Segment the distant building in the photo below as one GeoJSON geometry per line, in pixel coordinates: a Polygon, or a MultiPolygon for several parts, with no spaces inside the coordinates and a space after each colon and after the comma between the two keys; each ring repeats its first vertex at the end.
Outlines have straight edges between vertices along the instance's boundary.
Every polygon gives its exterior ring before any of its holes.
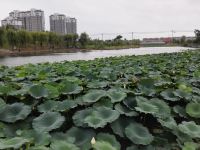
{"type": "Polygon", "coordinates": [[[77,20],[74,18],[67,17],[63,14],[54,14],[50,16],[50,31],[53,32],[54,32],[61,35],[70,34],[76,34],[77,32],[77,20]]]}
{"type": "Polygon", "coordinates": [[[29,11],[18,11],[16,10],[9,13],[9,17],[1,21],[3,27],[4,26],[10,25],[18,29],[24,29],[28,31],[32,31],[36,32],[45,31],[45,24],[44,11],[40,10],[32,9],[29,11]]]}

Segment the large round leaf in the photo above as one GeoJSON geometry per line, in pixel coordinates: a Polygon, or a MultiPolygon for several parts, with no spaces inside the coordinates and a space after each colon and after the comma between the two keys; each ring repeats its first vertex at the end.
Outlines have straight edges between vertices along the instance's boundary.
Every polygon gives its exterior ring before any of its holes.
{"type": "Polygon", "coordinates": [[[39,112],[47,112],[56,110],[57,106],[59,102],[51,100],[50,100],[48,101],[47,101],[37,107],[39,112]]]}
{"type": "Polygon", "coordinates": [[[76,145],[69,143],[68,143],[64,141],[57,141],[53,142],[50,146],[50,150],[79,150],[81,149],[76,146],[76,145]]]}
{"type": "Polygon", "coordinates": [[[137,105],[136,97],[131,96],[127,96],[129,97],[125,98],[124,102],[123,100],[124,105],[126,105],[129,109],[134,110],[136,109],[134,108],[138,106],[137,105]]]}
{"type": "Polygon", "coordinates": [[[104,141],[99,141],[101,142],[96,142],[93,146],[94,150],[118,150],[114,147],[109,143],[104,141]]]}
{"type": "Polygon", "coordinates": [[[57,111],[62,112],[67,111],[74,108],[78,106],[76,102],[72,100],[65,100],[60,102],[59,102],[56,109],[54,110],[57,111]]]}
{"type": "Polygon", "coordinates": [[[186,106],[186,110],[187,114],[188,114],[192,117],[196,118],[200,118],[200,103],[190,103],[186,106]]]}
{"type": "Polygon", "coordinates": [[[137,116],[140,115],[136,112],[131,110],[125,106],[124,106],[121,104],[116,104],[115,107],[115,111],[116,109],[119,113],[129,117],[137,116]]]}
{"type": "Polygon", "coordinates": [[[178,101],[181,99],[179,97],[175,96],[174,91],[173,89],[168,89],[164,91],[159,94],[166,100],[171,101],[178,101]]]}
{"type": "Polygon", "coordinates": [[[87,103],[94,103],[98,101],[107,94],[106,93],[106,92],[102,90],[93,90],[91,91],[85,95],[83,97],[83,101],[87,103]]]}
{"type": "Polygon", "coordinates": [[[91,148],[91,143],[90,143],[93,137],[95,137],[95,132],[93,130],[89,129],[85,129],[74,127],[73,127],[67,131],[66,136],[74,139],[74,143],[79,147],[82,149],[80,150],[87,150],[91,148]]]}
{"type": "Polygon", "coordinates": [[[73,117],[74,122],[77,126],[81,126],[83,127],[87,126],[92,127],[96,129],[97,128],[101,128],[107,125],[107,123],[110,123],[116,120],[119,116],[120,115],[118,111],[114,110],[113,110],[110,108],[103,107],[100,107],[96,108],[91,108],[84,110],[76,112],[74,116],[73,117]]]}
{"type": "Polygon", "coordinates": [[[59,114],[61,113],[53,112],[48,112],[46,113],[45,113],[34,119],[32,124],[34,129],[39,132],[47,132],[52,130],[55,129],[59,128],[63,123],[65,120],[65,118],[64,117],[59,114]]]}
{"type": "Polygon", "coordinates": [[[0,111],[0,120],[5,122],[12,123],[16,122],[16,121],[25,119],[31,112],[31,107],[27,106],[22,103],[16,103],[9,105],[5,105],[0,111]]]}
{"type": "Polygon", "coordinates": [[[158,118],[158,122],[160,122],[163,127],[166,127],[173,130],[174,129],[177,127],[177,124],[175,120],[173,119],[175,118],[170,117],[169,118],[159,119],[158,118]]]}
{"type": "Polygon", "coordinates": [[[200,138],[200,126],[195,123],[196,122],[190,121],[192,122],[182,122],[182,124],[179,124],[178,127],[180,131],[188,135],[192,138],[200,138]]]}
{"type": "Polygon", "coordinates": [[[43,97],[47,97],[48,95],[48,91],[44,86],[40,85],[34,85],[32,86],[31,86],[29,90],[29,94],[33,97],[37,99],[39,99],[43,97]]]}
{"type": "Polygon", "coordinates": [[[107,93],[107,96],[110,98],[112,103],[120,102],[126,98],[127,94],[122,91],[118,90],[111,89],[111,91],[110,89],[107,93]]]}
{"type": "Polygon", "coordinates": [[[23,144],[24,146],[24,144],[29,142],[29,140],[19,137],[14,137],[16,138],[6,139],[0,139],[0,148],[1,150],[12,149],[19,149],[23,144]]]}
{"type": "Polygon", "coordinates": [[[65,95],[70,94],[79,94],[83,89],[84,88],[75,83],[69,82],[63,82],[62,84],[61,82],[60,91],[61,93],[65,95]]]}
{"type": "Polygon", "coordinates": [[[130,125],[126,127],[125,132],[126,135],[133,143],[143,145],[148,145],[153,141],[154,137],[149,133],[148,129],[141,124],[137,123],[131,123],[130,125]]]}
{"type": "Polygon", "coordinates": [[[38,146],[41,145],[39,146],[49,145],[51,136],[50,137],[49,133],[45,132],[40,132],[33,130],[24,130],[21,136],[27,139],[28,139],[32,140],[33,139],[34,144],[38,146]]]}
{"type": "Polygon", "coordinates": [[[103,88],[107,86],[108,84],[108,82],[100,81],[93,81],[88,83],[87,87],[93,89],[103,88]]]}
{"type": "Polygon", "coordinates": [[[118,150],[120,150],[121,149],[121,145],[120,144],[117,140],[115,136],[110,134],[104,133],[99,133],[96,138],[97,141],[102,141],[110,143],[110,144],[118,150]]]}

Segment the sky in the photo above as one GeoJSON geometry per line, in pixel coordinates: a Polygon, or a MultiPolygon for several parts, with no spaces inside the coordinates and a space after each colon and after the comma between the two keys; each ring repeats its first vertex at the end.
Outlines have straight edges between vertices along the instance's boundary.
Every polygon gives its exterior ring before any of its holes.
{"type": "Polygon", "coordinates": [[[172,33],[170,31],[175,30],[174,36],[182,36],[180,35],[193,36],[193,29],[200,29],[200,21],[199,17],[200,13],[200,0],[1,0],[0,9],[0,20],[4,19],[13,10],[28,10],[32,8],[41,9],[45,11],[46,23],[46,30],[49,30],[49,16],[54,13],[61,13],[67,16],[73,17],[77,18],[78,22],[78,33],[86,32],[92,37],[97,38],[101,38],[101,33],[104,33],[104,39],[107,36],[115,36],[124,33],[124,37],[130,38],[131,36],[130,32],[134,32],[134,38],[147,37],[172,36],[172,33]],[[159,32],[161,31],[169,31],[164,33],[148,33],[151,32],[159,32]],[[137,33],[139,32],[146,32],[144,33],[137,33]],[[186,31],[188,32],[181,32],[186,31]]]}

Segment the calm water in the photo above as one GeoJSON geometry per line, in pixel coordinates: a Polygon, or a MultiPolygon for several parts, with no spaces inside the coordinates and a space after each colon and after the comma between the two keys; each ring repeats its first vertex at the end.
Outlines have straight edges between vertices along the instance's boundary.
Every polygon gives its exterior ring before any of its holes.
{"type": "Polygon", "coordinates": [[[135,55],[155,54],[164,53],[168,53],[179,52],[183,51],[188,50],[188,48],[180,47],[149,47],[147,48],[143,48],[129,49],[123,50],[125,49],[119,50],[98,50],[86,52],[69,53],[53,54],[40,56],[36,56],[16,57],[10,57],[0,58],[0,65],[15,66],[17,66],[30,63],[34,63],[51,62],[56,62],[63,61],[68,60],[66,61],[79,60],[92,60],[96,58],[101,58],[115,56],[135,55]]]}

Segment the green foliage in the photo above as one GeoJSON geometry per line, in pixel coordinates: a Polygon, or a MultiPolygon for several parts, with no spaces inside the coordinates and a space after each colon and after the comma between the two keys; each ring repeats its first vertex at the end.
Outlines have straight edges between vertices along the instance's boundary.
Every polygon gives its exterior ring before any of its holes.
{"type": "MultiPolygon", "coordinates": [[[[0,67],[0,149],[23,149],[38,150],[61,149],[73,149],[88,150],[92,149],[109,150],[152,150],[159,149],[194,150],[199,148],[200,142],[200,125],[199,121],[200,109],[200,86],[199,73],[200,51],[190,51],[182,53],[164,54],[154,55],[117,57],[98,59],[91,61],[77,61],[57,63],[33,64],[15,67],[0,67]]],[[[60,37],[54,34],[44,33],[51,37],[52,48],[58,46],[54,41],[54,36],[60,37]]],[[[37,47],[40,47],[39,33],[29,33],[36,35],[35,39],[37,47]]],[[[20,31],[13,30],[16,34],[20,31]]]]}

